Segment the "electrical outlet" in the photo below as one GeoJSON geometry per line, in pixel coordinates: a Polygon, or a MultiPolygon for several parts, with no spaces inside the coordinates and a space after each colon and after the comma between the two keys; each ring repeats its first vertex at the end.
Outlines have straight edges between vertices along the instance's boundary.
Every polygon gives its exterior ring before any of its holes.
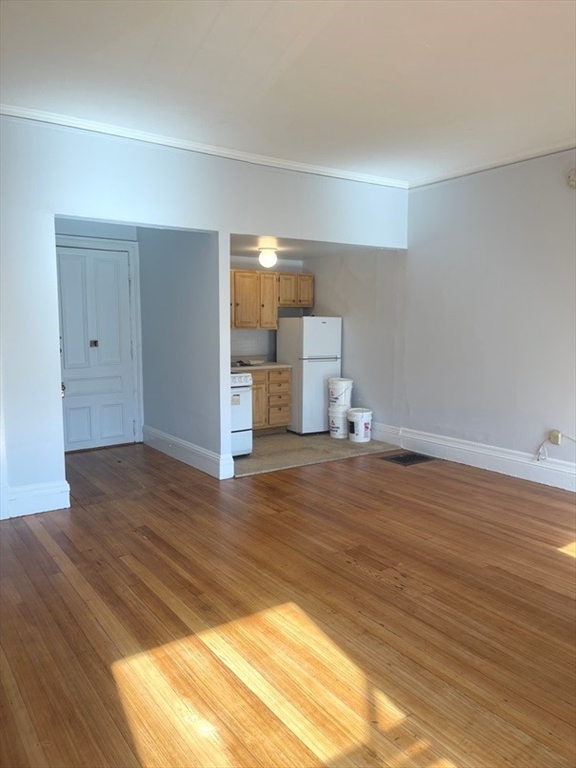
{"type": "Polygon", "coordinates": [[[555,445],[560,445],[562,442],[562,435],[561,431],[557,430],[550,430],[548,438],[549,442],[555,445]]]}

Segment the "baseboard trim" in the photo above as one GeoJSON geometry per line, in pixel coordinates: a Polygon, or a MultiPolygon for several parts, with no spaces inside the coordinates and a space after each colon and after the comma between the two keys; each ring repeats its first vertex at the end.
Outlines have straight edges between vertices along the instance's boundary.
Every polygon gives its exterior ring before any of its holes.
{"type": "Polygon", "coordinates": [[[371,433],[372,439],[400,446],[400,428],[384,424],[372,422],[371,433]]]}
{"type": "Polygon", "coordinates": [[[576,491],[576,464],[569,462],[550,458],[544,461],[537,461],[535,455],[454,438],[401,428],[399,440],[401,447],[428,455],[512,476],[567,490],[576,491]]]}
{"type": "Polygon", "coordinates": [[[232,456],[228,454],[220,455],[184,440],[145,425],[143,429],[143,442],[151,447],[164,453],[217,479],[227,479],[234,477],[234,465],[232,456]]]}
{"type": "Polygon", "coordinates": [[[70,508],[70,487],[68,482],[59,482],[35,484],[23,486],[9,487],[6,494],[7,498],[7,504],[3,504],[0,514],[0,518],[5,519],[55,510],[70,508]]]}

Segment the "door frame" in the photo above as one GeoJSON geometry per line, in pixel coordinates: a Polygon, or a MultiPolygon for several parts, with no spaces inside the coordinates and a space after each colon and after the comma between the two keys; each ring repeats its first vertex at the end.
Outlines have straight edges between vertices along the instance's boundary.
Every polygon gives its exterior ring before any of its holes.
{"type": "MultiPolygon", "coordinates": [[[[127,252],[128,258],[130,334],[131,334],[132,363],[134,388],[134,409],[136,424],[134,442],[143,442],[143,425],[144,421],[143,404],[143,382],[142,359],[140,284],[139,271],[139,251],[137,242],[78,236],[56,235],[56,248],[67,247],[78,249],[107,251],[114,252],[127,252]]],[[[58,301],[60,304],[60,293],[58,289],[58,301]]]]}

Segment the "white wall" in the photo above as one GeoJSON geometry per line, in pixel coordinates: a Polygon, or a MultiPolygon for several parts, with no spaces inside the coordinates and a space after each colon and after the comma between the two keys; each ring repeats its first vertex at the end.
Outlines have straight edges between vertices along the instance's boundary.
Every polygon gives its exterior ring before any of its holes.
{"type": "Polygon", "coordinates": [[[0,327],[2,335],[4,374],[2,378],[7,482],[10,509],[0,512],[4,516],[65,506],[68,499],[63,454],[54,216],[96,219],[104,222],[219,232],[218,267],[219,295],[213,297],[219,312],[220,444],[224,444],[229,426],[228,384],[230,355],[229,308],[229,242],[230,232],[405,248],[407,235],[407,193],[403,190],[291,172],[25,120],[2,118],[1,190],[2,194],[0,327]]]}
{"type": "MultiPolygon", "coordinates": [[[[349,254],[312,257],[304,260],[304,269],[315,274],[315,314],[343,316],[342,375],[353,379],[352,406],[370,408],[373,412],[373,424],[400,427],[400,412],[396,401],[402,386],[396,380],[396,373],[402,370],[403,340],[403,325],[406,252],[384,251],[369,251],[351,248],[349,254]]],[[[374,434],[380,439],[387,437],[381,429],[374,434]]]]}
{"type": "Polygon", "coordinates": [[[214,298],[218,293],[218,240],[215,234],[160,230],[138,228],[140,264],[144,414],[145,427],[160,431],[215,453],[220,453],[220,400],[218,366],[219,354],[219,328],[218,305],[214,298]]]}
{"type": "MultiPolygon", "coordinates": [[[[576,165],[575,152],[565,152],[411,191],[409,199],[409,238],[405,340],[405,398],[401,421],[403,428],[532,455],[551,428],[558,428],[575,438],[575,316],[575,192],[566,185],[567,172],[576,165]]],[[[563,446],[548,448],[551,458],[574,462],[574,444],[567,440],[563,446]]]]}

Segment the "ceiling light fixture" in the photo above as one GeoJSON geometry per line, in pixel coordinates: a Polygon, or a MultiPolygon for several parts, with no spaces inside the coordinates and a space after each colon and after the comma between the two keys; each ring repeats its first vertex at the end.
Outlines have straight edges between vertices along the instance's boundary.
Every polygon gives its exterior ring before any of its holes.
{"type": "Polygon", "coordinates": [[[274,249],[268,248],[263,248],[259,250],[259,261],[262,266],[266,268],[271,268],[276,264],[277,260],[277,255],[274,249]]]}

